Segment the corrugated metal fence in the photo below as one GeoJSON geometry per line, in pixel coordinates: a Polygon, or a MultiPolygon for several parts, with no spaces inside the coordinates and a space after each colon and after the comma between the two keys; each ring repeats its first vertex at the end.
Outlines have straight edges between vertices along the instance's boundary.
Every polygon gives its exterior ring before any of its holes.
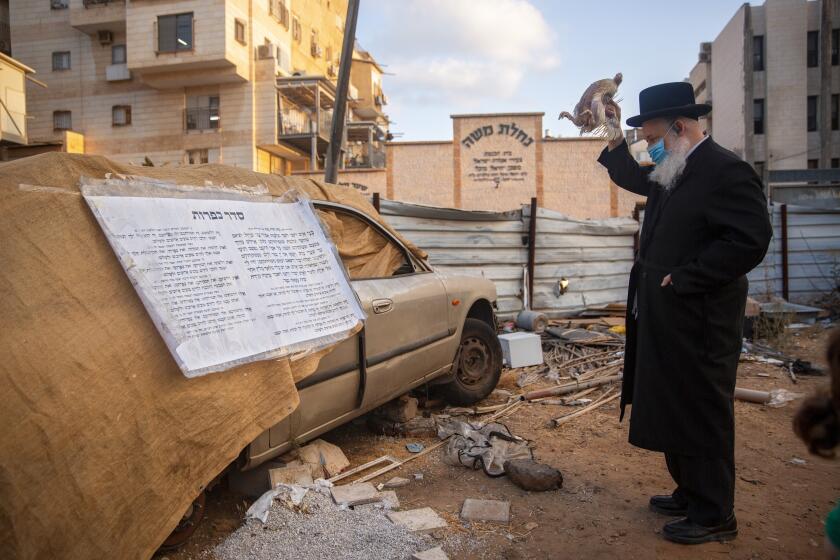
{"type": "MultiPolygon", "coordinates": [[[[588,306],[625,301],[628,274],[632,265],[634,236],[639,224],[630,218],[616,218],[604,220],[575,220],[545,209],[538,209],[536,222],[534,288],[533,309],[555,316],[582,309],[588,306]],[[560,293],[558,282],[565,277],[570,283],[564,295],[560,293]]],[[[523,268],[528,265],[528,243],[530,207],[503,213],[466,211],[422,206],[382,200],[379,210],[393,226],[410,240],[428,252],[433,266],[448,271],[483,276],[494,281],[497,287],[499,312],[502,317],[511,317],[523,308],[523,268]]]]}
{"type": "Polygon", "coordinates": [[[838,288],[840,284],[840,208],[832,209],[773,204],[771,208],[774,236],[764,261],[749,274],[750,292],[755,298],[766,299],[772,296],[784,297],[795,303],[812,303],[821,296],[838,288]]]}

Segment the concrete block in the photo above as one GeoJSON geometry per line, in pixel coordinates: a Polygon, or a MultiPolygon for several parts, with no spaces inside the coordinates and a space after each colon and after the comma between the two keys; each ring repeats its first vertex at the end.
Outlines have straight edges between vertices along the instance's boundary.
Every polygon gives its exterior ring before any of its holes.
{"type": "Polygon", "coordinates": [[[503,523],[507,524],[510,520],[510,503],[503,501],[475,499],[466,499],[463,504],[460,516],[463,519],[469,521],[483,521],[503,523]]]}
{"type": "Polygon", "coordinates": [[[448,557],[442,549],[441,547],[436,547],[422,552],[414,553],[412,556],[412,560],[448,560],[448,557]]]}
{"type": "Polygon", "coordinates": [[[383,488],[390,489],[404,487],[410,484],[410,480],[405,478],[399,477],[394,477],[383,484],[383,488]]]}
{"type": "Polygon", "coordinates": [[[377,502],[381,501],[381,495],[371,483],[360,483],[332,487],[331,493],[334,500],[338,505],[353,506],[377,502]]]}
{"type": "Polygon", "coordinates": [[[400,503],[395,491],[391,490],[382,491],[377,493],[385,509],[394,510],[399,509],[400,503]]]}
{"type": "Polygon", "coordinates": [[[395,524],[403,526],[412,533],[428,533],[433,532],[439,529],[443,529],[448,526],[447,522],[442,518],[431,508],[427,507],[412,510],[396,512],[388,512],[387,518],[395,524]]]}
{"type": "Polygon", "coordinates": [[[302,486],[314,485],[311,466],[304,464],[300,465],[288,466],[281,468],[270,469],[269,473],[271,488],[276,488],[280,483],[302,486]]]}
{"type": "Polygon", "coordinates": [[[319,439],[301,448],[298,453],[298,457],[302,462],[322,466],[326,477],[332,477],[340,473],[350,465],[348,460],[340,448],[323,440],[319,439]]]}
{"type": "Polygon", "coordinates": [[[408,422],[417,416],[419,403],[418,399],[406,396],[404,396],[387,403],[376,410],[374,413],[393,422],[400,423],[408,422]]]}

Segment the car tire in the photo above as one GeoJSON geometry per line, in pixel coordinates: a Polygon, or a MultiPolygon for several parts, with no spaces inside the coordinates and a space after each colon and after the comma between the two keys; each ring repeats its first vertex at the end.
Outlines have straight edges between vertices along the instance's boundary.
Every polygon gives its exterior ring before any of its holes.
{"type": "Polygon", "coordinates": [[[461,406],[473,405],[486,397],[495,389],[500,377],[502,368],[502,350],[495,330],[486,323],[478,319],[466,318],[464,325],[453,381],[441,386],[442,395],[451,404],[461,406]]]}

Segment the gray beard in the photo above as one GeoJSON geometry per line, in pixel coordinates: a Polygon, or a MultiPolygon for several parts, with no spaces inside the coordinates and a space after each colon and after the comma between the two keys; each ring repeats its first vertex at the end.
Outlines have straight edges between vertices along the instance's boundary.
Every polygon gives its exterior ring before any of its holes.
{"type": "Polygon", "coordinates": [[[685,168],[687,159],[687,154],[690,148],[687,140],[680,139],[676,147],[670,151],[664,160],[654,168],[650,175],[650,179],[661,186],[666,191],[670,191],[676,184],[685,168]]]}

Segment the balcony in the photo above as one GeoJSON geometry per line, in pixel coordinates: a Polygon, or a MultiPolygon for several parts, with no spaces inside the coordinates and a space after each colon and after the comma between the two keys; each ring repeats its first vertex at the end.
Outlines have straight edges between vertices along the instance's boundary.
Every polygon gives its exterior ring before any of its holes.
{"type": "Polygon", "coordinates": [[[69,6],[70,10],[70,25],[83,33],[94,35],[101,31],[125,31],[126,21],[126,5],[125,0],[70,0],[69,6]]]}
{"type": "Polygon", "coordinates": [[[106,80],[111,82],[116,81],[123,81],[131,79],[131,73],[128,69],[127,64],[122,63],[120,64],[111,64],[106,67],[106,80]]]}
{"type": "Polygon", "coordinates": [[[221,124],[219,107],[212,106],[208,107],[190,107],[185,109],[185,128],[188,132],[193,131],[211,131],[218,130],[221,124]]]}
{"type": "Polygon", "coordinates": [[[385,143],[386,132],[377,123],[370,121],[354,121],[346,123],[346,132],[347,146],[344,156],[344,167],[348,169],[367,169],[384,168],[386,164],[385,143]]]}
{"type": "Polygon", "coordinates": [[[277,79],[278,103],[278,143],[286,145],[310,155],[310,169],[315,170],[319,160],[324,157],[329,143],[335,100],[335,89],[332,83],[320,76],[294,76],[277,79]]]}

